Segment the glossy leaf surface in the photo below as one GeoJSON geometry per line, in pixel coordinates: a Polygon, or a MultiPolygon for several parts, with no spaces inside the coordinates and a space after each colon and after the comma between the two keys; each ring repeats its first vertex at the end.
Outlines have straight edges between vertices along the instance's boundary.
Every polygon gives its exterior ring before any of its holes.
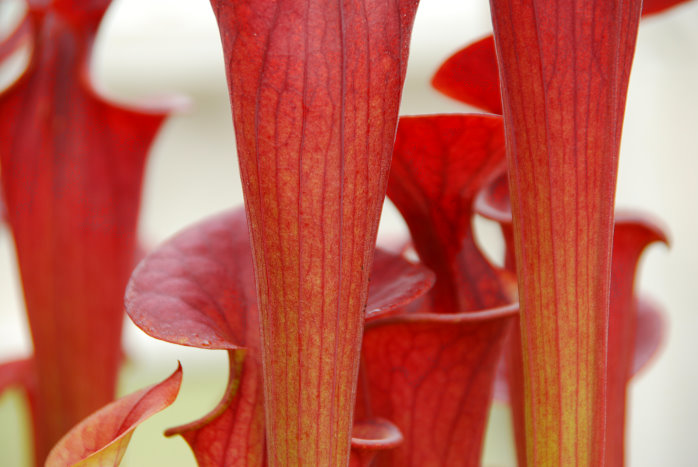
{"type": "MultiPolygon", "coordinates": [[[[244,210],[234,210],[213,217],[183,231],[151,253],[135,270],[126,295],[127,312],[136,325],[153,337],[171,342],[195,347],[228,350],[230,357],[230,376],[225,396],[214,410],[200,420],[167,431],[168,435],[181,434],[190,445],[200,466],[249,465],[263,465],[265,458],[264,409],[257,301],[254,285],[253,262],[244,210]]],[[[426,292],[434,282],[433,274],[422,266],[410,264],[399,256],[377,250],[366,312],[370,316],[382,316],[426,292]]],[[[386,449],[393,445],[389,444],[376,446],[386,449]]]]}
{"type": "Polygon", "coordinates": [[[163,382],[141,390],[119,399],[109,404],[82,421],[63,437],[51,451],[46,462],[46,467],[66,467],[70,466],[91,467],[118,466],[125,452],[131,437],[137,426],[151,416],[172,404],[178,394],[182,378],[181,365],[177,370],[163,382]]]}

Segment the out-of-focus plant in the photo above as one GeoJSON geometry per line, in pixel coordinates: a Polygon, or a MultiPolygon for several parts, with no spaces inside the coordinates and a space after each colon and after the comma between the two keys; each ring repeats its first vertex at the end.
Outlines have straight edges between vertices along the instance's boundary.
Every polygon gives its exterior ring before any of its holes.
{"type": "Polygon", "coordinates": [[[89,64],[93,41],[102,17],[110,1],[29,1],[26,17],[4,43],[0,59],[29,41],[32,55],[24,72],[0,96],[0,163],[2,167],[2,185],[8,220],[14,239],[34,348],[33,358],[3,365],[0,372],[8,385],[20,384],[28,395],[32,412],[35,462],[42,464],[52,446],[75,424],[113,399],[120,362],[124,288],[135,262],[135,237],[143,170],[148,149],[166,115],[165,109],[120,106],[97,93],[90,79],[89,64]]]}

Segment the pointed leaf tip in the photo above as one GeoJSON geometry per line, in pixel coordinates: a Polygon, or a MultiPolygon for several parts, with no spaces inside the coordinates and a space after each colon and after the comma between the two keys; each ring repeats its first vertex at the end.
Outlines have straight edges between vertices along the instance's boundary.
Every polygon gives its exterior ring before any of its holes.
{"type": "Polygon", "coordinates": [[[137,426],[151,416],[172,404],[178,394],[182,379],[182,366],[178,363],[178,367],[173,374],[161,383],[145,388],[112,402],[79,423],[54,446],[46,460],[46,467],[62,467],[78,465],[82,467],[119,465],[132,435],[137,426]]]}
{"type": "Polygon", "coordinates": [[[491,35],[469,45],[448,58],[441,66],[432,79],[433,87],[447,96],[491,113],[502,114],[502,106],[499,85],[499,73],[493,36],[491,35]]]}
{"type": "Polygon", "coordinates": [[[264,431],[264,404],[262,390],[261,366],[259,350],[245,350],[229,351],[230,372],[228,385],[221,401],[210,413],[195,421],[169,429],[165,432],[166,436],[180,435],[190,446],[199,467],[223,467],[233,465],[259,466],[264,464],[266,449],[264,431]]]}

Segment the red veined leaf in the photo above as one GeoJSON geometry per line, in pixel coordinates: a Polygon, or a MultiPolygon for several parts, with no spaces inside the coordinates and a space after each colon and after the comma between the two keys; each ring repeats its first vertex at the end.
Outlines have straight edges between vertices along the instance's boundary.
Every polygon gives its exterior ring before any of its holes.
{"type": "Polygon", "coordinates": [[[365,304],[379,218],[384,199],[411,30],[418,0],[333,2],[321,0],[246,0],[235,2],[211,0],[221,33],[234,119],[241,177],[252,240],[260,305],[270,460],[272,465],[305,464],[345,465],[349,459],[352,420],[365,304]]]}
{"type": "MultiPolygon", "coordinates": [[[[200,466],[247,465],[262,465],[265,457],[264,415],[257,301],[254,285],[253,261],[245,213],[240,209],[223,213],[184,230],[146,257],[134,272],[126,294],[127,312],[136,325],[152,336],[166,341],[195,347],[228,350],[230,361],[229,383],[223,399],[213,411],[199,420],[167,431],[168,435],[181,434],[190,445],[200,466]]],[[[422,266],[409,263],[397,255],[377,250],[366,312],[370,316],[382,316],[426,292],[433,282],[433,274],[422,266]]]]}
{"type": "Polygon", "coordinates": [[[352,433],[351,453],[349,467],[355,467],[370,466],[378,453],[382,451],[393,449],[401,444],[403,440],[402,432],[393,424],[386,420],[379,418],[359,421],[354,423],[352,433]]]}
{"type": "MultiPolygon", "coordinates": [[[[448,96],[472,106],[497,114],[502,114],[502,109],[498,66],[493,35],[489,35],[461,49],[446,60],[437,71],[432,79],[433,87],[448,96]]],[[[688,0],[643,0],[642,16],[647,16],[662,12],[688,0]]]]}
{"type": "Polygon", "coordinates": [[[368,415],[391,420],[400,430],[406,440],[396,449],[379,454],[373,464],[409,466],[432,465],[480,466],[481,449],[492,395],[492,385],[503,339],[511,319],[517,312],[516,304],[482,311],[444,314],[430,313],[403,314],[367,322],[363,345],[362,366],[360,373],[360,390],[357,402],[357,417],[368,415]]]}
{"type": "Polygon", "coordinates": [[[472,230],[472,204],[475,196],[488,179],[504,164],[504,138],[501,119],[497,116],[479,115],[443,115],[439,116],[402,117],[399,124],[388,190],[388,195],[404,218],[409,228],[414,246],[422,262],[436,273],[436,283],[430,295],[433,302],[431,312],[451,313],[469,310],[478,310],[509,303],[509,297],[502,291],[501,274],[482,256],[475,243],[472,230]]]}
{"type": "MultiPolygon", "coordinates": [[[[635,362],[646,361],[658,349],[662,334],[661,317],[653,310],[645,308],[640,315],[637,300],[634,296],[634,283],[636,275],[636,268],[642,252],[652,242],[667,242],[666,236],[653,222],[633,214],[619,213],[616,217],[614,236],[609,320],[606,422],[607,429],[605,455],[607,465],[624,465],[627,385],[640,366],[635,362]],[[648,334],[638,335],[639,328],[648,334]]],[[[525,444],[522,355],[521,350],[521,339],[519,333],[511,333],[508,355],[510,395],[514,422],[514,428],[520,465],[525,465],[525,444]]]]}
{"type": "Polygon", "coordinates": [[[177,370],[163,382],[143,389],[110,403],[82,421],[67,433],[50,452],[46,461],[46,467],[59,467],[78,466],[82,467],[99,466],[118,466],[125,452],[132,435],[137,426],[151,416],[171,405],[175,400],[180,388],[182,377],[181,364],[177,370]]]}
{"type": "Polygon", "coordinates": [[[13,233],[34,347],[38,381],[37,408],[40,421],[35,427],[35,453],[37,462],[41,463],[51,447],[73,425],[113,399],[120,354],[120,340],[123,317],[123,291],[133,265],[136,226],[144,163],[148,148],[165,117],[165,110],[143,111],[116,105],[97,95],[88,75],[89,58],[95,33],[109,1],[62,1],[30,3],[29,8],[33,45],[30,63],[18,80],[0,95],[0,163],[2,167],[2,185],[9,223],[13,233]]]}
{"type": "MultiPolygon", "coordinates": [[[[642,251],[653,242],[667,243],[667,237],[654,222],[639,215],[620,212],[616,217],[613,247],[611,282],[608,353],[607,426],[607,436],[606,459],[607,465],[623,465],[626,388],[629,380],[659,348],[663,333],[661,314],[647,302],[641,301],[639,305],[634,293],[634,285],[636,267],[642,251]]],[[[507,344],[507,376],[514,422],[514,427],[519,465],[525,465],[525,442],[523,384],[521,341],[517,325],[507,344]]],[[[502,174],[481,191],[476,202],[476,210],[486,217],[499,222],[507,239],[507,250],[513,249],[513,239],[505,233],[513,231],[506,174],[502,174]]],[[[499,384],[506,386],[506,381],[499,384]]]]}
{"type": "MultiPolygon", "coordinates": [[[[629,380],[643,370],[659,351],[665,334],[665,320],[659,307],[647,298],[635,299],[631,310],[636,316],[636,328],[634,333],[634,342],[620,342],[616,339],[617,347],[626,344],[632,351],[632,362],[629,376],[625,373],[626,369],[617,365],[617,370],[609,370],[609,401],[607,407],[610,413],[607,417],[608,429],[606,454],[608,461],[607,465],[624,465],[622,460],[624,448],[626,389],[629,380]],[[610,395],[613,391],[618,395],[614,401],[610,395]]],[[[514,317],[508,338],[505,344],[504,369],[497,374],[495,384],[496,398],[503,403],[509,401],[511,408],[518,463],[520,467],[526,466],[524,413],[522,359],[520,347],[521,343],[519,327],[519,317],[514,317]]],[[[616,311],[622,311],[611,307],[611,321],[616,311]]],[[[623,357],[609,355],[609,359],[618,360],[623,357]]],[[[612,353],[610,346],[613,341],[609,341],[609,353],[612,353]]],[[[625,354],[625,349],[621,349],[621,354],[625,354]]]]}
{"type": "MultiPolygon", "coordinates": [[[[637,331],[633,354],[633,362],[631,375],[638,374],[657,352],[661,345],[665,329],[664,319],[660,307],[647,298],[639,299],[635,298],[637,311],[637,331]]],[[[507,269],[515,270],[515,266],[513,262],[513,231],[506,170],[501,175],[493,179],[478,195],[475,202],[475,211],[486,218],[498,222],[504,234],[507,260],[507,269]]],[[[647,245],[653,241],[667,244],[668,240],[656,222],[643,219],[643,215],[637,215],[621,212],[616,220],[616,226],[620,222],[626,224],[623,231],[644,232],[644,235],[634,235],[634,244],[636,248],[643,244],[647,245]]],[[[635,276],[615,273],[617,278],[624,277],[630,280],[635,276]]],[[[506,382],[501,380],[506,391],[506,382]]],[[[618,240],[625,243],[629,240],[618,240]]],[[[503,399],[507,398],[502,391],[503,399]]]]}
{"type": "Polygon", "coordinates": [[[405,442],[397,449],[377,455],[376,465],[479,465],[485,426],[503,339],[517,307],[509,304],[513,297],[509,274],[492,266],[478,250],[472,232],[473,202],[476,194],[503,165],[503,133],[499,117],[484,115],[451,115],[447,116],[405,117],[400,120],[388,193],[408,224],[415,249],[423,262],[436,272],[437,281],[429,296],[432,301],[421,308],[422,313],[406,310],[397,315],[367,322],[364,340],[360,388],[356,416],[379,416],[393,421],[405,435],[405,442]]]}
{"type": "Polygon", "coordinates": [[[524,369],[527,459],[529,465],[602,465],[604,461],[606,373],[606,366],[614,200],[620,138],[629,75],[641,9],[641,0],[561,3],[551,0],[492,0],[491,5],[502,91],[520,302],[524,369]]]}
{"type": "Polygon", "coordinates": [[[493,36],[490,35],[467,46],[447,59],[441,66],[432,79],[433,87],[450,97],[486,111],[502,115],[501,93],[499,87],[499,74],[493,36]]]}
{"type": "Polygon", "coordinates": [[[256,308],[257,304],[250,247],[244,211],[238,209],[225,212],[198,223],[182,231],[147,255],[134,271],[126,291],[125,302],[127,314],[135,324],[152,337],[177,344],[201,348],[232,350],[258,348],[256,308]]]}
{"type": "MultiPolygon", "coordinates": [[[[247,330],[259,326],[252,320],[256,303],[250,247],[245,216],[243,210],[231,210],[201,222],[181,232],[147,256],[134,272],[126,293],[126,309],[133,322],[145,332],[155,338],[178,344],[202,348],[236,350],[250,347],[247,342],[256,334],[247,330]]],[[[373,319],[388,314],[418,298],[429,290],[434,281],[433,273],[422,265],[410,263],[397,254],[376,249],[365,313],[373,319]]]]}

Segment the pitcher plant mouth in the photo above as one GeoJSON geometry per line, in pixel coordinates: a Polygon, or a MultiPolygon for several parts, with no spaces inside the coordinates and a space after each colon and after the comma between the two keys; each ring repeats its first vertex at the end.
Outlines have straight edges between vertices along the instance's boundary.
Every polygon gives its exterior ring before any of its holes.
{"type": "MultiPolygon", "coordinates": [[[[135,324],[152,337],[177,344],[209,349],[226,349],[229,355],[229,382],[223,398],[209,414],[196,421],[170,429],[165,433],[169,436],[181,435],[191,447],[199,465],[260,465],[266,457],[265,409],[263,367],[259,329],[258,305],[253,272],[254,264],[245,213],[241,208],[225,212],[192,226],[176,235],[147,256],[135,270],[126,292],[126,310],[135,324]]],[[[377,249],[367,298],[366,313],[373,316],[383,316],[418,299],[430,289],[434,281],[434,275],[422,265],[410,263],[400,256],[377,249]]],[[[351,465],[364,465],[382,450],[393,449],[403,441],[401,431],[388,420],[373,416],[363,416],[353,425],[351,465]]]]}
{"type": "Polygon", "coordinates": [[[516,302],[511,304],[489,309],[456,313],[407,313],[396,316],[380,317],[371,320],[367,320],[366,326],[367,328],[406,322],[419,323],[449,323],[453,324],[468,323],[477,323],[509,318],[518,316],[519,308],[516,302]]]}
{"type": "Polygon", "coordinates": [[[640,18],[667,10],[685,0],[609,0],[602,2],[539,0],[490,0],[493,32],[446,59],[431,81],[437,91],[487,113],[398,116],[413,24],[419,0],[210,0],[220,34],[245,205],[197,222],[148,252],[139,247],[137,228],[143,176],[149,149],[167,115],[188,105],[181,97],[132,106],[109,98],[90,73],[93,43],[112,0],[26,0],[26,13],[0,41],[0,65],[27,49],[28,64],[0,94],[0,221],[12,230],[34,349],[30,357],[0,364],[0,393],[14,384],[26,394],[33,425],[34,461],[50,466],[119,464],[137,425],[174,402],[182,381],[182,366],[161,382],[114,401],[117,374],[122,363],[121,332],[124,309],[136,326],[155,339],[191,347],[227,351],[227,385],[218,403],[193,421],[180,421],[164,433],[184,439],[199,465],[476,466],[480,465],[490,408],[497,386],[511,406],[518,465],[625,465],[625,425],[628,383],[662,347],[665,324],[661,308],[635,290],[636,268],[648,244],[669,242],[663,228],[645,214],[615,212],[616,175],[628,83],[640,18]],[[376,247],[378,225],[386,194],[394,204],[409,230],[408,247],[387,251],[376,247]],[[503,265],[495,264],[482,250],[476,215],[498,222],[505,244],[503,265]]]}

